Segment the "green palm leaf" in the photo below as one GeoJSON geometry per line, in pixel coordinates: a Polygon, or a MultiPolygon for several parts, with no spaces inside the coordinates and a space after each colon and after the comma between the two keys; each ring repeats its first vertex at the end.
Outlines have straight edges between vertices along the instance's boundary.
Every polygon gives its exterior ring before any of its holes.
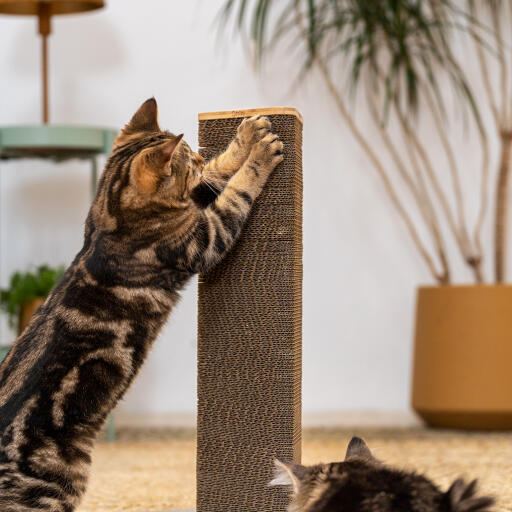
{"type": "Polygon", "coordinates": [[[442,78],[448,79],[457,91],[462,104],[477,115],[475,102],[463,71],[455,66],[450,57],[450,37],[453,32],[466,30],[480,33],[481,28],[455,0],[267,0],[228,0],[223,9],[224,26],[230,18],[235,17],[238,29],[247,32],[254,42],[257,61],[260,62],[264,53],[272,49],[283,39],[298,31],[297,20],[301,21],[304,28],[303,47],[301,47],[303,69],[309,69],[317,54],[349,73],[351,89],[356,91],[363,76],[372,84],[381,82],[383,86],[382,108],[385,118],[391,104],[401,97],[408,109],[415,113],[421,100],[421,87],[430,87],[440,112],[444,113],[445,107],[439,83],[442,78]]]}

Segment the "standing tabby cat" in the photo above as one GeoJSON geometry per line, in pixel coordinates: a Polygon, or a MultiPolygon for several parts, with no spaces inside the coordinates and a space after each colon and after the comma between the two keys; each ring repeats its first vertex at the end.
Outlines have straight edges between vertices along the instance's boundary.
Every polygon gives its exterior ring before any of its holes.
{"type": "Polygon", "coordinates": [[[270,485],[283,485],[292,486],[293,496],[288,512],[487,512],[494,502],[493,498],[476,496],[476,479],[467,485],[462,479],[455,480],[448,491],[444,492],[423,475],[389,468],[373,457],[370,451],[362,439],[354,437],[349,444],[344,462],[324,464],[308,467],[276,461],[276,476],[270,485]]]}
{"type": "Polygon", "coordinates": [[[273,170],[282,159],[283,144],[270,131],[270,123],[266,117],[253,117],[241,123],[235,139],[225,153],[207,164],[181,138],[158,128],[156,100],[150,99],[143,104],[117,139],[99,183],[98,192],[86,221],[84,245],[62,279],[15,343],[0,369],[0,512],[72,512],[85,491],[93,441],[105,418],[130,385],[179,296],[179,292],[194,273],[205,271],[217,263],[232,246],[239,235],[253,203],[273,170]],[[191,198],[210,180],[219,196],[200,206],[191,198]]]}

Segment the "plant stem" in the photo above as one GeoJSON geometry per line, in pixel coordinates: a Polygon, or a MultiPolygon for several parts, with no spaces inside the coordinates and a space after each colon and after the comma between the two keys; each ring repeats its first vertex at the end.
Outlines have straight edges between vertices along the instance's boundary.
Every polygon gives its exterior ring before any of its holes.
{"type": "MultiPolygon", "coordinates": [[[[480,139],[482,153],[481,172],[480,197],[480,205],[473,235],[474,244],[478,255],[480,255],[480,264],[478,269],[481,273],[481,261],[483,258],[483,252],[481,240],[481,233],[487,212],[488,204],[489,172],[489,146],[487,133],[482,123],[478,123],[478,132],[480,139]]],[[[481,280],[483,281],[483,275],[481,280]]]]}
{"type": "Polygon", "coordinates": [[[481,280],[481,273],[478,269],[479,262],[474,257],[467,245],[470,239],[464,240],[458,229],[447,198],[440,184],[426,150],[414,131],[411,127],[408,121],[397,105],[395,109],[399,120],[420,158],[422,162],[431,185],[438,199],[447,221],[449,227],[466,262],[472,267],[476,281],[481,280]]]}
{"type": "MultiPolygon", "coordinates": [[[[395,190],[383,165],[355,123],[330,75],[326,62],[317,53],[313,58],[313,62],[320,72],[325,82],[330,93],[333,98],[340,113],[346,122],[352,133],[374,165],[383,182],[385,188],[393,204],[403,220],[414,243],[421,255],[435,280],[441,285],[449,284],[450,278],[449,274],[446,270],[442,273],[438,272],[432,258],[422,242],[412,220],[397,195],[395,190]]],[[[295,22],[305,43],[308,44],[308,36],[304,27],[301,14],[296,2],[294,6],[295,14],[295,22]]]]}
{"type": "MultiPolygon", "coordinates": [[[[497,129],[500,127],[500,120],[498,112],[497,104],[490,80],[490,76],[485,56],[483,52],[482,44],[473,33],[472,37],[475,47],[482,75],[482,79],[489,103],[497,129]]],[[[476,14],[473,0],[469,2],[471,10],[471,14],[474,18],[476,14]]]]}
{"type": "MultiPolygon", "coordinates": [[[[367,93],[367,102],[369,110],[375,124],[378,128],[382,139],[387,148],[390,153],[401,176],[414,198],[417,204],[421,215],[426,224],[429,229],[442,266],[444,275],[450,275],[450,272],[443,240],[435,211],[427,190],[416,160],[411,157],[411,163],[418,181],[418,186],[416,185],[407,171],[405,163],[400,157],[397,149],[386,130],[379,119],[375,101],[370,92],[367,93]]],[[[412,146],[406,141],[405,147],[409,148],[412,146]]],[[[375,88],[371,87],[371,89],[375,96],[375,88]]]]}
{"type": "Polygon", "coordinates": [[[422,199],[428,209],[429,215],[428,225],[431,227],[441,263],[447,274],[450,274],[449,266],[438,220],[436,211],[427,186],[415,151],[415,147],[411,139],[411,134],[405,130],[405,126],[401,125],[403,139],[405,148],[414,171],[421,193],[422,199]]]}
{"type": "MultiPolygon", "coordinates": [[[[507,197],[510,165],[511,139],[512,127],[507,115],[506,101],[508,79],[507,74],[507,65],[504,54],[504,44],[502,36],[500,19],[497,12],[492,11],[491,16],[500,67],[501,112],[498,111],[498,100],[491,84],[490,75],[481,42],[473,34],[473,39],[478,59],[484,86],[495,123],[496,129],[499,134],[501,145],[501,150],[496,189],[495,193],[496,197],[494,235],[494,272],[496,282],[502,283],[505,278],[507,219],[507,197]]],[[[472,16],[476,17],[476,12],[474,0],[470,0],[469,4],[472,16]]],[[[488,148],[486,144],[484,148],[487,152],[484,156],[488,158],[488,148]]],[[[484,199],[484,190],[482,194],[482,202],[484,199]]],[[[480,226],[483,221],[479,219],[480,226]]],[[[512,4],[510,10],[512,15],[512,4]]]]}
{"type": "Polygon", "coordinates": [[[386,190],[393,204],[405,223],[411,237],[433,276],[440,285],[448,284],[450,278],[448,272],[439,273],[436,269],[435,265],[428,251],[424,246],[411,219],[397,195],[385,169],[373,150],[356,125],[353,119],[350,115],[338,90],[331,78],[329,71],[325,62],[317,56],[315,60],[316,65],[325,81],[329,91],[335,102],[340,113],[346,122],[354,136],[372,162],[383,182],[386,190]]]}
{"type": "Polygon", "coordinates": [[[491,14],[493,22],[495,39],[498,53],[498,59],[500,66],[500,78],[501,100],[501,123],[502,125],[506,124],[508,117],[507,85],[508,81],[507,70],[507,66],[504,49],[504,43],[502,35],[499,9],[491,9],[491,14]]]}
{"type": "Polygon", "coordinates": [[[445,124],[443,122],[430,92],[429,88],[425,85],[424,89],[427,105],[432,115],[436,128],[447,158],[451,176],[456,204],[458,227],[460,242],[459,246],[463,257],[465,261],[471,268],[475,276],[475,280],[479,283],[483,281],[483,277],[481,271],[482,253],[477,246],[476,252],[472,249],[467,227],[466,222],[464,203],[462,191],[459,176],[459,172],[453,149],[447,135],[445,124]]]}
{"type": "Polygon", "coordinates": [[[503,283],[505,279],[506,267],[505,269],[506,259],[507,219],[508,206],[507,195],[511,161],[512,133],[511,131],[500,130],[501,150],[496,195],[495,226],[495,278],[497,283],[503,283]]]}

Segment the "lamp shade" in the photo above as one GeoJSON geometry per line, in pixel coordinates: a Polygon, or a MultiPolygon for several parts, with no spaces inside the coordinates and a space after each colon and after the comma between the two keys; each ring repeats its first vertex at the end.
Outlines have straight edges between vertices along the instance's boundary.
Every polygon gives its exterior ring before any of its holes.
{"type": "Polygon", "coordinates": [[[43,0],[39,1],[35,0],[0,0],[0,14],[25,15],[38,15],[41,11],[41,6],[47,7],[49,16],[56,15],[78,13],[98,9],[104,7],[104,0],[43,0]]]}

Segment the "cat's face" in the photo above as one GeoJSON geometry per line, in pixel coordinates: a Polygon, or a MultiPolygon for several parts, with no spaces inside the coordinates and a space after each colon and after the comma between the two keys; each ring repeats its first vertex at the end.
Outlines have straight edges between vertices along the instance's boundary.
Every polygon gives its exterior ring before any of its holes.
{"type": "Polygon", "coordinates": [[[192,150],[182,137],[160,129],[157,118],[157,105],[155,99],[149,99],[139,109],[115,141],[113,151],[99,184],[98,191],[98,202],[108,203],[107,210],[117,218],[125,220],[144,212],[159,212],[186,207],[192,191],[200,182],[205,160],[192,150]]]}
{"type": "Polygon", "coordinates": [[[445,493],[423,475],[389,468],[373,457],[370,451],[362,439],[353,437],[348,447],[344,461],[307,467],[275,460],[276,474],[270,485],[286,485],[292,487],[292,499],[288,512],[471,512],[484,512],[492,505],[493,499],[486,497],[475,497],[476,481],[467,484],[461,480],[456,480],[450,489],[445,493]]]}

